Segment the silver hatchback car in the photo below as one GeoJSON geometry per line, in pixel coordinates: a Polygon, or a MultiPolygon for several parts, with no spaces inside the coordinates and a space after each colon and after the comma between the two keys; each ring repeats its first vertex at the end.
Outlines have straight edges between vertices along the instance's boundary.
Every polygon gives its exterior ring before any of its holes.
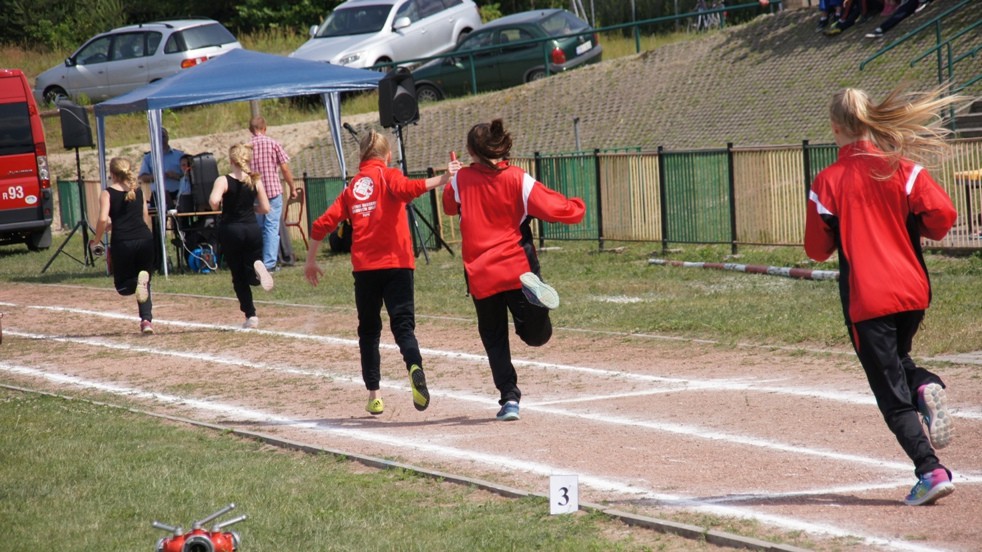
{"type": "Polygon", "coordinates": [[[317,61],[358,68],[369,68],[378,64],[433,56],[451,49],[466,35],[481,26],[480,12],[473,0],[348,0],[335,8],[321,26],[311,28],[311,39],[289,55],[296,58],[317,61]]]}
{"type": "Polygon", "coordinates": [[[125,93],[242,46],[236,37],[221,24],[209,19],[162,21],[121,27],[98,35],[89,40],[61,64],[44,72],[37,77],[34,89],[35,98],[40,102],[54,103],[58,98],[69,97],[75,100],[85,97],[94,102],[102,101],[125,93]]]}

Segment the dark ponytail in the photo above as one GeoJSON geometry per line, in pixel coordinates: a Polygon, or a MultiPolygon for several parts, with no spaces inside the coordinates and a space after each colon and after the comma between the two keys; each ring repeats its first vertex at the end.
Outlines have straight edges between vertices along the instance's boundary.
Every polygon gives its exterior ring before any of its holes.
{"type": "Polygon", "coordinates": [[[497,168],[492,160],[505,160],[509,158],[512,141],[510,134],[505,130],[502,119],[494,119],[491,123],[480,123],[476,125],[469,131],[467,140],[468,148],[472,154],[481,162],[489,166],[497,168]]]}

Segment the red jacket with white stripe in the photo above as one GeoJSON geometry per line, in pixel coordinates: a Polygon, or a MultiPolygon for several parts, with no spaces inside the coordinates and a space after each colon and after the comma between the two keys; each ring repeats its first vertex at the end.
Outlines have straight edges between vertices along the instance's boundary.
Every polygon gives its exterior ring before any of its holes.
{"type": "Polygon", "coordinates": [[[407,203],[426,192],[425,180],[409,180],[399,169],[387,167],[382,159],[372,159],[360,164],[358,173],[325,212],[315,220],[311,228],[311,238],[320,242],[345,219],[350,219],[352,224],[351,262],[354,272],[395,268],[415,269],[415,260],[406,210],[407,203]]]}
{"type": "Polygon", "coordinates": [[[585,215],[585,204],[581,198],[570,199],[537,181],[520,168],[501,162],[498,170],[479,163],[474,163],[460,170],[444,189],[443,198],[444,211],[449,215],[460,215],[460,227],[462,239],[462,254],[470,292],[478,300],[504,291],[521,289],[519,276],[527,271],[538,272],[538,263],[529,226],[530,216],[544,221],[571,224],[579,223],[585,215]]]}
{"type": "Polygon", "coordinates": [[[847,325],[899,312],[926,309],[930,302],[930,283],[921,252],[920,236],[935,240],[941,240],[952,227],[957,214],[950,198],[922,167],[903,159],[894,171],[883,158],[868,155],[880,152],[872,142],[860,141],[840,147],[838,160],[817,176],[809,192],[804,247],[809,257],[817,261],[827,260],[838,249],[840,268],[840,291],[847,325]],[[876,177],[887,174],[891,175],[884,180],[876,177]]]}

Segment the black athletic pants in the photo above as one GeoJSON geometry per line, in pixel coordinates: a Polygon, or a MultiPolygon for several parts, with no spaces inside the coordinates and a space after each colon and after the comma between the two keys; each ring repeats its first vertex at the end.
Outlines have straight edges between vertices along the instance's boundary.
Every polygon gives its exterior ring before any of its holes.
{"type": "Polygon", "coordinates": [[[356,305],[358,317],[358,336],[363,380],[368,391],[379,390],[380,378],[380,360],[379,345],[382,327],[381,309],[384,304],[390,320],[390,328],[408,370],[414,364],[422,366],[422,359],[415,333],[414,272],[410,269],[382,269],[353,272],[356,305]]]}
{"type": "MultiPolygon", "coordinates": [[[[112,240],[110,250],[115,289],[120,295],[127,296],[132,295],[136,292],[138,272],[145,271],[152,275],[154,260],[154,246],[152,238],[147,239],[125,240],[112,240]]],[[[152,321],[152,298],[148,297],[147,301],[143,303],[138,303],[138,311],[141,320],[152,321]]]]}
{"type": "Polygon", "coordinates": [[[494,383],[500,394],[499,404],[503,405],[508,401],[520,402],[521,392],[517,385],[517,374],[511,359],[509,339],[508,314],[511,313],[516,333],[523,342],[532,347],[542,346],[548,342],[552,334],[552,327],[548,309],[530,304],[521,289],[502,292],[483,299],[474,299],[478,322],[479,333],[486,352],[488,356],[494,383]]]}
{"type": "Polygon", "coordinates": [[[902,448],[914,463],[917,476],[942,467],[923,428],[918,410],[917,388],[930,383],[944,384],[938,376],[916,365],[909,355],[913,339],[924,316],[924,311],[908,311],[864,321],[854,324],[850,336],[880,410],[889,428],[893,432],[902,448]]]}
{"type": "Polygon", "coordinates": [[[259,285],[259,280],[254,268],[255,260],[262,260],[262,251],[263,243],[260,227],[255,222],[227,223],[219,226],[218,235],[222,249],[221,254],[232,275],[233,287],[241,309],[246,318],[256,316],[256,312],[251,287],[259,285]]]}

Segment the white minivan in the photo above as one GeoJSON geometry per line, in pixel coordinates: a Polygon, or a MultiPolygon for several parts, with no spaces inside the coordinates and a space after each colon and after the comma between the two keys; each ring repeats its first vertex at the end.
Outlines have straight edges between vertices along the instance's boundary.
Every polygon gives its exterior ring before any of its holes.
{"type": "Polygon", "coordinates": [[[453,48],[461,38],[482,25],[479,11],[473,0],[349,0],[337,6],[322,25],[311,28],[311,39],[289,55],[296,58],[317,61],[358,68],[369,68],[381,63],[396,62],[438,55],[453,48]]]}

